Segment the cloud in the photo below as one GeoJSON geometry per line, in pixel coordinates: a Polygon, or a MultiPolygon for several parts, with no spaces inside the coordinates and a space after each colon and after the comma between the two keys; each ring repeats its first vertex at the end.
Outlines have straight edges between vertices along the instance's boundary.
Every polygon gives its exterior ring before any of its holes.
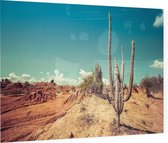
{"type": "Polygon", "coordinates": [[[35,78],[30,76],[30,75],[27,74],[17,75],[16,74],[12,72],[13,73],[11,73],[6,77],[2,77],[5,78],[6,78],[14,82],[18,82],[18,81],[22,82],[26,82],[26,81],[30,82],[34,82],[37,80],[35,78]]]}
{"type": "Polygon", "coordinates": [[[45,74],[49,75],[51,73],[48,72],[45,74]]]}
{"type": "Polygon", "coordinates": [[[31,78],[31,76],[27,74],[22,74],[21,77],[23,79],[26,81],[26,80],[30,80],[31,78]]]}
{"type": "MultiPolygon", "coordinates": [[[[51,82],[49,81],[54,80],[55,83],[59,85],[79,85],[83,80],[85,78],[88,76],[93,74],[92,72],[88,72],[82,69],[80,69],[79,74],[81,76],[76,77],[78,78],[73,78],[65,77],[63,73],[59,72],[59,71],[57,68],[54,72],[54,74],[50,74],[50,73],[45,75],[42,77],[38,79],[36,79],[28,74],[25,74],[17,75],[14,73],[13,72],[11,73],[6,77],[1,78],[1,79],[5,79],[6,78],[12,81],[13,82],[19,82],[17,81],[24,82],[51,82]]],[[[108,80],[103,78],[103,82],[107,85],[109,84],[108,80]]]]}
{"type": "Polygon", "coordinates": [[[7,78],[11,80],[12,81],[18,81],[19,77],[15,75],[17,74],[14,73],[10,73],[7,78]]]}
{"type": "Polygon", "coordinates": [[[56,68],[53,75],[51,74],[46,75],[45,79],[44,77],[40,79],[40,81],[44,81],[51,82],[49,81],[54,80],[56,84],[61,85],[79,85],[83,80],[83,78],[85,78],[90,75],[92,75],[92,72],[86,72],[85,70],[81,69],[80,68],[79,74],[80,76],[76,78],[73,78],[65,77],[63,73],[62,73],[57,69],[56,68]]]}
{"type": "Polygon", "coordinates": [[[81,32],[79,35],[79,40],[89,40],[89,34],[86,32],[81,32]]]}
{"type": "Polygon", "coordinates": [[[158,28],[163,26],[163,13],[158,15],[157,15],[153,24],[153,27],[158,28]]]}
{"type": "Polygon", "coordinates": [[[91,73],[93,72],[87,72],[81,69],[80,70],[79,75],[80,73],[80,75],[83,79],[93,74],[91,73]]]}
{"type": "Polygon", "coordinates": [[[155,60],[154,60],[153,64],[149,66],[152,68],[163,69],[163,61],[155,60]]]}
{"type": "Polygon", "coordinates": [[[54,75],[49,74],[51,75],[47,75],[46,79],[44,80],[43,78],[43,81],[49,81],[54,80],[55,82],[56,83],[60,85],[76,85],[80,83],[80,79],[79,78],[75,79],[66,77],[64,77],[64,74],[59,72],[59,71],[57,68],[54,72],[54,75]]]}

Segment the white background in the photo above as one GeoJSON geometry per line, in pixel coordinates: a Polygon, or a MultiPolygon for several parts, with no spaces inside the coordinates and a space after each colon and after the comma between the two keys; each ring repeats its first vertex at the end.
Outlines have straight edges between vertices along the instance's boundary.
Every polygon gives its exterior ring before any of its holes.
{"type": "MultiPolygon", "coordinates": [[[[102,137],[81,139],[66,139],[60,140],[40,141],[36,141],[34,142],[40,143],[44,142],[51,143],[49,142],[64,143],[74,143],[79,142],[77,143],[82,143],[86,142],[91,143],[95,142],[96,143],[121,143],[119,142],[130,143],[134,142],[137,143],[166,143],[166,138],[168,143],[168,101],[168,91],[167,93],[168,78],[167,73],[168,75],[168,66],[165,64],[168,64],[168,44],[166,40],[167,39],[168,41],[168,0],[24,0],[27,1],[32,1],[58,3],[80,4],[97,5],[117,6],[132,7],[151,8],[157,8],[164,9],[164,133],[162,134],[139,135],[123,136],[122,136],[102,137]]],[[[17,0],[20,1],[22,0],[17,0]]]]}

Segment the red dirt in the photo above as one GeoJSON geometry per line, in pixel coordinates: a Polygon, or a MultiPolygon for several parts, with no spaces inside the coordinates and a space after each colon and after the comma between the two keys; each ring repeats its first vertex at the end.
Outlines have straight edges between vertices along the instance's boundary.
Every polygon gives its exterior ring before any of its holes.
{"type": "Polygon", "coordinates": [[[69,91],[70,91],[72,87],[68,86],[60,86],[50,83],[35,83],[31,85],[31,86],[27,88],[21,87],[23,94],[19,95],[14,94],[10,94],[14,91],[18,90],[20,87],[16,87],[16,84],[10,83],[11,84],[6,87],[6,89],[2,89],[2,93],[5,91],[7,93],[11,93],[8,95],[9,94],[1,94],[1,134],[2,136],[1,141],[14,141],[33,140],[36,138],[34,134],[36,130],[38,130],[54,122],[59,118],[63,117],[66,113],[66,112],[74,103],[73,101],[64,103],[69,97],[69,91]],[[28,138],[28,136],[31,136],[31,138],[28,138]],[[33,135],[34,137],[33,139],[32,137],[33,135]]]}

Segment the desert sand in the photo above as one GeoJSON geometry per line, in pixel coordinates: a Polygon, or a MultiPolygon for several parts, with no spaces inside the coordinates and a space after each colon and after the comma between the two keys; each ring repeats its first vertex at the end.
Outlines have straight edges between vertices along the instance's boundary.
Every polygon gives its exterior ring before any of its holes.
{"type": "Polygon", "coordinates": [[[121,124],[120,129],[116,128],[115,123],[115,114],[114,110],[107,100],[100,97],[93,93],[87,94],[82,93],[79,88],[72,86],[62,86],[51,83],[35,83],[28,86],[23,85],[20,87],[12,84],[6,88],[2,89],[1,94],[1,142],[20,141],[43,140],[56,139],[73,138],[94,137],[138,134],[159,133],[163,133],[163,97],[162,93],[155,94],[153,99],[152,97],[148,98],[143,90],[139,90],[133,91],[131,98],[128,102],[125,103],[123,112],[121,115],[121,124]],[[23,91],[19,93],[21,94],[16,93],[16,91],[23,91]]]}

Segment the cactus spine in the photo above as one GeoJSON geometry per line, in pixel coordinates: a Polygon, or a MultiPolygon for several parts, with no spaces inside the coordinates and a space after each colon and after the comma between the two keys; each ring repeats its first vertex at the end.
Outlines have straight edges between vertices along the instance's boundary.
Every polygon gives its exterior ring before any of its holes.
{"type": "Polygon", "coordinates": [[[116,60],[114,60],[114,66],[115,86],[115,94],[113,90],[114,89],[113,84],[112,73],[111,56],[111,16],[109,12],[109,19],[108,40],[108,62],[109,72],[110,90],[110,101],[109,101],[113,106],[114,109],[116,113],[116,123],[118,128],[120,124],[120,116],[123,111],[124,105],[124,103],[130,99],[132,92],[133,81],[134,69],[134,61],[135,45],[133,39],[132,42],[132,48],[130,68],[130,78],[129,82],[128,95],[127,93],[125,100],[124,97],[124,91],[123,87],[124,83],[124,55],[123,48],[121,48],[122,61],[121,66],[121,74],[120,76],[118,65],[116,60]]]}

